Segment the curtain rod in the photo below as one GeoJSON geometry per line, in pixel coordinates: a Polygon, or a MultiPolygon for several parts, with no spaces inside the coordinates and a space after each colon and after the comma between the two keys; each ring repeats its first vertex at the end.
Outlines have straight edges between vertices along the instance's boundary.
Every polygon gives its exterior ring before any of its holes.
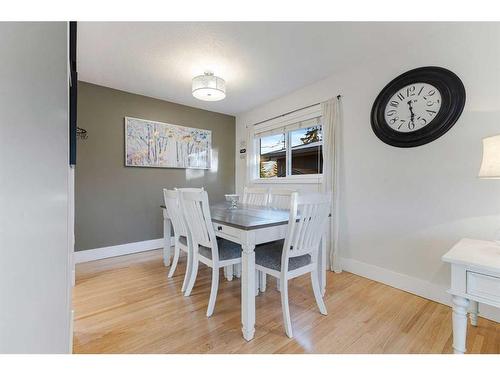
{"type": "MultiPolygon", "coordinates": [[[[278,118],[283,117],[298,111],[305,109],[321,104],[321,102],[317,102],[319,103],[312,104],[286,113],[270,118],[253,124],[253,126],[261,124],[265,122],[273,120],[278,118]]],[[[338,101],[341,97],[341,95],[337,95],[336,99],[337,97],[338,101]]]]}

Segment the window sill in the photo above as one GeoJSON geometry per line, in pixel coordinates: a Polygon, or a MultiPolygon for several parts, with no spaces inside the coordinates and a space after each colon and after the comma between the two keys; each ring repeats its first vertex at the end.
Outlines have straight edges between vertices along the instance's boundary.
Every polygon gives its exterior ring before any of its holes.
{"type": "Polygon", "coordinates": [[[277,178],[257,178],[252,181],[253,184],[321,184],[323,180],[323,175],[308,175],[310,176],[303,175],[300,176],[281,177],[277,178]]]}

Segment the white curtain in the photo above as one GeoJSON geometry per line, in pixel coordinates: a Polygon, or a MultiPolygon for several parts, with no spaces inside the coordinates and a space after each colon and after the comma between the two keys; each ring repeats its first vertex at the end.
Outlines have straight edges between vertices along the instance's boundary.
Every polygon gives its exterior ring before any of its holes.
{"type": "Polygon", "coordinates": [[[342,114],[341,101],[340,97],[331,99],[322,103],[323,129],[323,179],[322,190],[325,192],[332,192],[332,208],[327,241],[328,246],[331,270],[335,272],[342,272],[341,267],[339,249],[339,170],[339,156],[340,130],[342,126],[342,114]]]}
{"type": "MultiPolygon", "coordinates": [[[[256,178],[255,174],[256,166],[258,166],[258,161],[256,161],[255,149],[254,145],[255,139],[254,140],[255,135],[253,126],[247,129],[246,148],[246,165],[245,182],[245,186],[251,186],[251,182],[256,178]]],[[[243,190],[239,193],[243,195],[243,190]]]]}

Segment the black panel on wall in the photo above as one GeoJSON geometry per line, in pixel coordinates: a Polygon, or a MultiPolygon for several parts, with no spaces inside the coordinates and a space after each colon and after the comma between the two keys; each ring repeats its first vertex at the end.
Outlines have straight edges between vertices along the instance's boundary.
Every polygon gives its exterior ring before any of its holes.
{"type": "Polygon", "coordinates": [[[69,143],[70,141],[69,150],[69,165],[76,165],[76,149],[77,145],[76,141],[77,131],[77,84],[78,80],[77,71],[77,24],[74,20],[69,23],[70,30],[69,31],[69,53],[70,75],[70,84],[69,93],[70,97],[69,104],[69,143]]]}

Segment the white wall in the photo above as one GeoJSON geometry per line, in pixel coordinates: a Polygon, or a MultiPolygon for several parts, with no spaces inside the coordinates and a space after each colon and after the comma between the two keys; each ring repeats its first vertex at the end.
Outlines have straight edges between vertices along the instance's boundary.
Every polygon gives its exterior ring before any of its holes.
{"type": "MultiPolygon", "coordinates": [[[[447,24],[441,33],[430,36],[390,55],[372,56],[369,62],[355,66],[258,108],[237,116],[237,149],[245,134],[245,126],[341,94],[343,98],[344,124],[342,131],[341,167],[340,240],[341,253],[349,265],[360,264],[374,270],[380,268],[395,276],[430,284],[442,297],[449,284],[449,267],[441,262],[440,257],[461,237],[491,239],[500,227],[500,181],[477,179],[481,156],[481,138],[500,133],[500,24],[447,24]],[[387,83],[398,75],[412,68],[432,65],[443,66],[453,71],[463,80],[467,94],[467,102],[461,118],[449,132],[434,142],[417,148],[401,149],[385,145],[372,132],[370,122],[370,110],[376,96],[387,83]]],[[[237,188],[240,192],[245,182],[244,163],[237,154],[237,188]]],[[[425,295],[432,298],[432,291],[425,295]]]]}
{"type": "Polygon", "coordinates": [[[0,353],[64,353],[70,351],[70,258],[68,246],[68,125],[67,24],[62,22],[34,23],[5,23],[0,23],[0,208],[0,353]]]}

